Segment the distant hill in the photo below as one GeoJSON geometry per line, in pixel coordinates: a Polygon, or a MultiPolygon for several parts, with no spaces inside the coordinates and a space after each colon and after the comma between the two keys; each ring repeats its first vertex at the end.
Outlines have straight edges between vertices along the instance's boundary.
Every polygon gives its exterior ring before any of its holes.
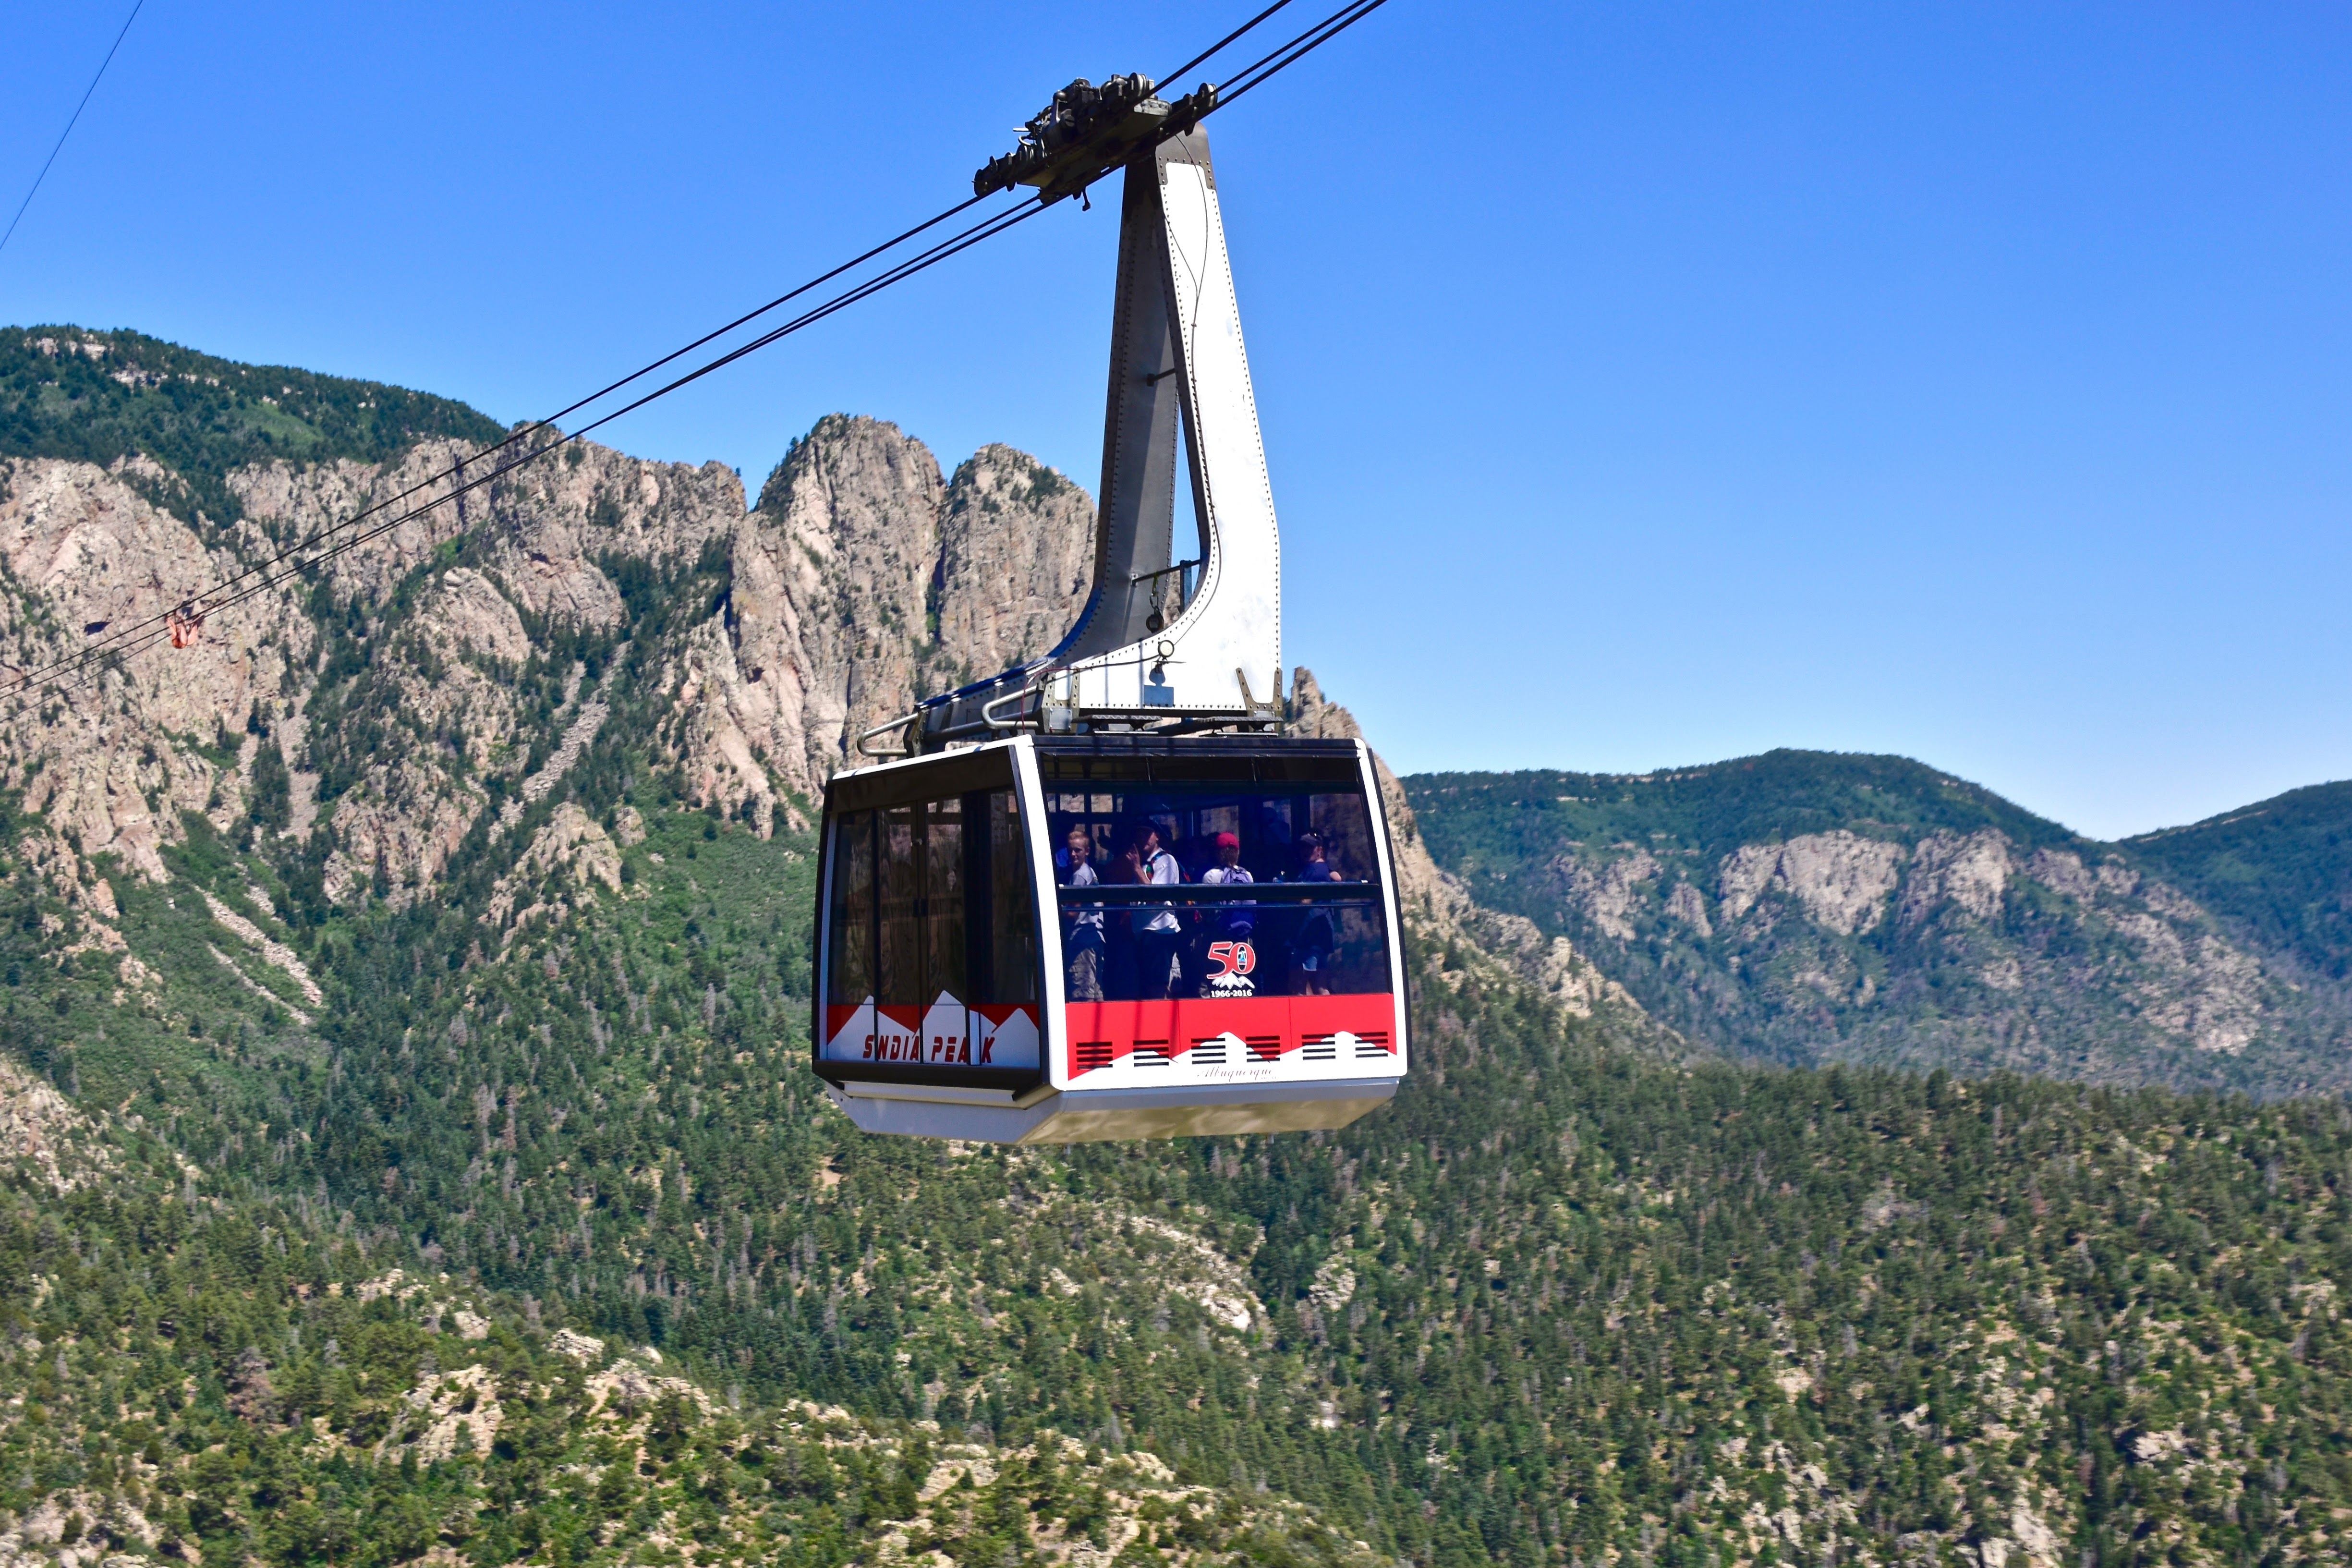
{"type": "Polygon", "coordinates": [[[1731,1054],[1799,1064],[1844,1060],[1979,1071],[2007,1068],[2101,1081],[2281,1093],[2352,1088],[2352,1010],[2304,976],[2344,974],[2347,933],[2340,924],[2347,859],[2327,820],[2352,826],[2352,787],[2282,797],[2278,809],[2115,847],[2085,839],[1984,789],[1904,758],[1777,751],[1761,756],[1640,776],[1546,772],[1416,775],[1404,783],[1432,855],[1484,905],[1522,915],[1574,943],[1664,1024],[1731,1054]]]}
{"type": "Polygon", "coordinates": [[[2190,825],[2124,840],[2135,858],[2193,897],[2252,943],[2306,966],[2315,978],[2339,983],[2352,981],[2352,782],[2336,782],[2299,789],[2190,825]]]}

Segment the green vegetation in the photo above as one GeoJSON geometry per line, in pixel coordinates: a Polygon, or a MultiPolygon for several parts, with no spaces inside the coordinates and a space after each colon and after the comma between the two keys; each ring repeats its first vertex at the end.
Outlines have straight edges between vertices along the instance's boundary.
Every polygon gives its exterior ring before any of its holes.
{"type": "Polygon", "coordinates": [[[97,331],[68,326],[0,328],[0,456],[71,458],[108,467],[126,458],[145,457],[166,471],[146,486],[153,501],[188,521],[201,513],[217,526],[236,521],[242,508],[226,480],[239,467],[277,459],[305,463],[345,458],[370,464],[390,461],[419,439],[443,437],[488,445],[504,437],[501,426],[459,403],[393,386],[278,366],[247,365],[196,353],[131,331],[97,331]]]}
{"type": "Polygon", "coordinates": [[[2137,859],[2211,910],[2268,952],[2290,955],[2309,977],[2330,982],[2352,981],[2352,784],[2336,783],[2300,789],[2183,827],[2165,830],[2124,841],[2137,859]]]}
{"type": "MultiPolygon", "coordinates": [[[[277,1072],[273,1120],[225,1073],[205,1080],[231,1127],[184,1192],[151,1133],[131,1133],[124,1173],[59,1202],[20,1176],[1,1312],[19,1337],[0,1387],[27,1403],[0,1421],[0,1466],[20,1514],[61,1495],[91,1521],[103,1491],[196,1546],[280,1563],[400,1560],[436,1542],[480,1561],[604,1562],[692,1538],[701,1559],[849,1562],[887,1530],[1018,1561],[1141,1507],[1131,1478],[1117,1508],[1015,1481],[1031,1533],[1007,1537],[1005,1504],[976,1496],[908,1532],[916,1462],[889,1445],[1076,1443],[1157,1458],[1183,1484],[1249,1500],[1262,1482],[1382,1551],[1429,1563],[1596,1561],[1612,1550],[1671,1563],[1919,1554],[2048,1530],[2067,1562],[2282,1561],[2341,1554],[2352,1342],[2334,1285],[2352,1264],[2352,1121],[2335,1104],[2269,1106],[2003,1079],[1646,1065],[1519,993],[1456,992],[1424,970],[1417,1079],[1393,1109],[1339,1135],[1006,1152],[860,1138],[810,1091],[790,1006],[749,1027],[766,975],[725,937],[728,906],[799,849],[673,810],[633,856],[646,879],[548,942],[455,973],[368,949],[413,1026],[376,1038],[364,1014],[340,1033],[330,1073],[277,1072]],[[713,1403],[695,1418],[657,1388],[607,1419],[550,1334],[560,1325],[658,1350],[713,1403]],[[505,1426],[476,1452],[420,1461],[420,1405],[455,1416],[453,1373],[486,1367],[505,1426]],[[870,1458],[818,1482],[786,1401],[834,1402],[866,1420],[870,1458]],[[410,1300],[353,1298],[393,1266],[433,1285],[410,1300]],[[719,1005],[692,970],[707,951],[729,960],[719,1005]],[[460,1308],[494,1326],[463,1340],[460,1308]]],[[[127,1115],[161,1129],[173,1107],[142,1098],[127,1115]]]]}

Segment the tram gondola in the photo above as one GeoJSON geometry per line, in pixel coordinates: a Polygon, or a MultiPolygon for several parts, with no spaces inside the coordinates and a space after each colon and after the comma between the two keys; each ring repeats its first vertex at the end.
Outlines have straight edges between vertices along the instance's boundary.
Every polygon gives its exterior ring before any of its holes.
{"type": "Polygon", "coordinates": [[[1393,868],[1370,755],[1361,743],[1283,734],[1278,536],[1206,140],[1195,123],[1213,89],[1167,104],[1143,78],[1115,78],[1099,89],[1076,82],[1032,123],[1022,148],[974,176],[980,193],[1017,182],[1066,196],[1115,168],[1126,174],[1093,591],[1070,636],[1044,658],[931,700],[858,738],[872,763],[835,773],[824,802],[813,1064],[836,1102],[867,1131],[1030,1143],[1341,1127],[1391,1097],[1407,1067],[1406,1016],[1393,868]],[[1174,493],[1181,453],[1200,536],[1192,557],[1176,560],[1174,493]]]}

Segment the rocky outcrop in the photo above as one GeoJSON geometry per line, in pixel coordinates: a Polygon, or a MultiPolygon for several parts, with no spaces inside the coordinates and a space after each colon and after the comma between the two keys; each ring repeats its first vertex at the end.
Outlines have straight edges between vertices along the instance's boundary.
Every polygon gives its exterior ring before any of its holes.
{"type": "Polygon", "coordinates": [[[86,857],[114,855],[149,879],[163,875],[160,848],[181,837],[180,812],[215,810],[237,797],[249,758],[219,742],[242,732],[257,703],[269,700],[314,647],[311,630],[283,592],[270,592],[208,617],[184,647],[162,636],[162,618],[171,607],[237,569],[237,560],[141,493],[165,477],[150,463],[124,463],[109,471],[86,463],[19,458],[0,469],[0,666],[9,685],[37,673],[44,678],[0,699],[0,727],[7,738],[0,777],[86,857]],[[70,663],[101,633],[152,626],[140,654],[100,664],[70,663]]]}
{"type": "Polygon", "coordinates": [[[740,533],[733,557],[734,680],[712,693],[727,700],[736,726],[796,789],[812,790],[849,756],[858,732],[908,709],[927,637],[927,600],[936,564],[944,487],[938,463],[923,445],[884,421],[832,415],[794,446],[764,485],[756,511],[740,533]]]}
{"type": "MultiPolygon", "coordinates": [[[[909,710],[917,700],[1049,649],[1072,625],[1091,584],[1094,505],[1087,492],[1035,460],[1002,445],[983,448],[945,482],[929,450],[892,424],[834,415],[797,443],[764,485],[758,507],[739,535],[733,559],[731,670],[707,660],[700,676],[746,746],[795,790],[813,795],[834,770],[853,761],[861,731],[909,710]]],[[[729,805],[728,763],[706,767],[729,805]]],[[[728,726],[712,722],[712,745],[722,743],[728,726]]]]}
{"type": "Polygon", "coordinates": [[[1965,836],[1947,831],[1929,834],[1914,847],[1912,869],[1906,884],[1900,920],[1906,927],[1916,927],[1946,901],[1982,921],[1997,918],[2001,909],[2012,868],[2010,838],[1996,829],[1985,829],[1965,836]]]}
{"type": "Polygon", "coordinates": [[[0,1155],[30,1168],[43,1184],[59,1194],[81,1185],[116,1163],[115,1152],[106,1144],[99,1126],[49,1084],[35,1078],[11,1061],[0,1060],[0,1155]]]}
{"type": "Polygon", "coordinates": [[[1001,445],[990,445],[958,468],[949,487],[940,532],[940,556],[932,579],[937,642],[961,681],[993,675],[1050,650],[1071,627],[1092,586],[1095,509],[1086,491],[1029,456],[1001,445]]]}
{"type": "Polygon", "coordinates": [[[1622,845],[1615,847],[1625,852],[1598,862],[1577,858],[1561,858],[1552,868],[1570,899],[1602,934],[1621,941],[1632,941],[1634,931],[1627,918],[1643,886],[1655,880],[1663,868],[1658,861],[1640,847],[1622,845]]]}
{"type": "Polygon", "coordinates": [[[486,922],[499,929],[556,907],[551,900],[520,905],[536,889],[551,883],[569,889],[584,889],[593,883],[617,893],[622,887],[620,853],[609,834],[577,805],[567,801],[557,806],[549,821],[536,835],[509,874],[496,884],[484,917],[486,922]]]}
{"type": "Polygon", "coordinates": [[[1849,936],[1872,929],[1882,920],[1906,856],[1903,846],[1841,831],[1795,837],[1781,844],[1744,846],[1723,859],[1717,889],[1727,920],[1742,919],[1768,889],[1787,892],[1802,906],[1808,917],[1823,927],[1849,936]]]}

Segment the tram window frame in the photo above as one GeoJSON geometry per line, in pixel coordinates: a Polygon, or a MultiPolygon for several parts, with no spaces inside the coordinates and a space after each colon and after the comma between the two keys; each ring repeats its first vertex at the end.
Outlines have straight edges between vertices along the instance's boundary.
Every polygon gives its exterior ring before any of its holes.
{"type": "Polygon", "coordinates": [[[828,1009],[836,1006],[931,1007],[944,990],[967,1009],[1018,1005],[1031,1011],[1043,1044],[1045,954],[1022,804],[1013,784],[961,780],[982,787],[900,794],[832,814],[824,847],[827,918],[824,984],[817,1001],[813,1054],[820,1073],[910,1081],[984,1083],[1043,1081],[1045,1066],[1010,1068],[856,1061],[825,1056],[828,1009]],[[895,901],[906,907],[893,919],[885,870],[892,858],[886,840],[894,817],[904,837],[903,885],[895,901]],[[863,931],[852,932],[860,899],[864,902],[863,931]],[[889,952],[894,936],[899,945],[896,976],[889,952]],[[933,865],[943,849],[952,872],[933,865]],[[931,907],[944,899],[955,904],[952,913],[931,907]]]}
{"type": "Polygon", "coordinates": [[[1115,767],[1063,770],[1042,785],[1046,841],[1055,847],[1055,914],[1066,948],[1077,923],[1087,921],[1108,940],[1100,967],[1103,1001],[1126,1002],[1180,996],[1328,994],[1342,975],[1345,994],[1393,994],[1397,973],[1382,868],[1384,842],[1378,806],[1359,769],[1307,757],[1306,778],[1265,776],[1276,769],[1202,766],[1139,768],[1129,759],[1115,759],[1115,767]],[[1205,952],[1220,921],[1250,933],[1259,958],[1276,961],[1260,980],[1236,993],[1212,989],[1205,952]],[[1183,934],[1174,961],[1182,970],[1165,985],[1129,972],[1145,950],[1135,942],[1146,910],[1174,911],[1183,934]],[[1177,860],[1175,883],[1136,886],[1114,871],[1138,827],[1148,823],[1159,828],[1160,847],[1177,860]],[[1251,882],[1221,886],[1205,881],[1221,832],[1236,835],[1251,882]],[[1087,833],[1098,882],[1083,888],[1071,885],[1063,847],[1074,828],[1087,833]],[[1328,883],[1300,879],[1295,847],[1311,832],[1319,841],[1337,877],[1328,883]]]}

